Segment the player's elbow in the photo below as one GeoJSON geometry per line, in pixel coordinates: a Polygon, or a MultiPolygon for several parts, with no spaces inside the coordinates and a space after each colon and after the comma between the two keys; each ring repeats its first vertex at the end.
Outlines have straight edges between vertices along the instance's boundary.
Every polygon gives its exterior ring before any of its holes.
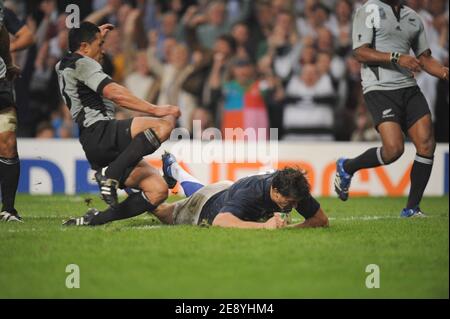
{"type": "Polygon", "coordinates": [[[106,85],[103,90],[103,95],[106,99],[110,100],[119,105],[123,105],[123,100],[125,96],[123,87],[115,83],[111,83],[107,85],[106,85]]]}
{"type": "Polygon", "coordinates": [[[366,49],[368,48],[365,46],[361,47],[360,47],[354,50],[353,51],[353,55],[354,57],[358,62],[363,64],[369,62],[367,58],[366,49]]]}
{"type": "Polygon", "coordinates": [[[213,226],[222,227],[233,227],[233,221],[232,223],[233,215],[230,213],[219,213],[214,219],[212,223],[213,226]]]}
{"type": "Polygon", "coordinates": [[[329,220],[326,214],[320,209],[319,209],[317,213],[313,216],[311,221],[310,222],[312,227],[328,227],[329,225],[329,220]]]}
{"type": "Polygon", "coordinates": [[[19,42],[23,43],[23,47],[26,48],[31,46],[36,42],[36,38],[35,36],[27,26],[25,26],[17,33],[18,41],[21,41],[19,42]]]}
{"type": "Polygon", "coordinates": [[[317,223],[317,227],[328,227],[329,225],[329,220],[327,216],[325,215],[319,217],[317,223]]]}
{"type": "Polygon", "coordinates": [[[28,29],[27,28],[28,32],[27,32],[25,37],[26,41],[27,47],[29,47],[36,43],[36,38],[34,34],[28,29]]]}
{"type": "Polygon", "coordinates": [[[365,62],[363,58],[358,49],[353,51],[353,56],[359,63],[363,63],[365,62]]]}

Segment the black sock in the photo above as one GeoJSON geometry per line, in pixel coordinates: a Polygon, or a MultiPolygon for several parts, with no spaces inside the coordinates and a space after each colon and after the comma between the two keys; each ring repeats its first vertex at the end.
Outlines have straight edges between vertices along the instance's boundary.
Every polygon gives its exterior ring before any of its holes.
{"type": "Polygon", "coordinates": [[[145,156],[151,154],[157,150],[161,144],[157,136],[153,130],[149,129],[141,133],[136,136],[122,153],[112,162],[110,164],[106,170],[105,175],[109,178],[114,179],[118,181],[123,181],[128,177],[123,175],[127,168],[136,166],[139,161],[145,156]]]}
{"type": "Polygon", "coordinates": [[[373,148],[368,150],[364,153],[354,159],[350,159],[344,162],[344,169],[348,174],[353,175],[357,171],[363,169],[376,167],[380,166],[385,165],[382,158],[381,153],[382,148],[381,147],[377,148],[373,148]]]}
{"type": "Polygon", "coordinates": [[[95,216],[91,222],[92,226],[102,225],[114,221],[131,218],[140,215],[145,212],[150,212],[155,211],[157,207],[150,203],[142,192],[138,192],[131,195],[117,206],[113,208],[111,207],[95,216]]]}
{"type": "Polygon", "coordinates": [[[417,154],[412,168],[410,176],[411,180],[411,186],[407,206],[408,209],[414,208],[418,206],[422,198],[430,177],[433,165],[433,157],[430,158],[417,154]]]}
{"type": "Polygon", "coordinates": [[[0,176],[2,199],[2,211],[14,212],[14,208],[16,193],[17,191],[20,173],[20,162],[18,157],[11,159],[4,158],[0,157],[0,176]]]}

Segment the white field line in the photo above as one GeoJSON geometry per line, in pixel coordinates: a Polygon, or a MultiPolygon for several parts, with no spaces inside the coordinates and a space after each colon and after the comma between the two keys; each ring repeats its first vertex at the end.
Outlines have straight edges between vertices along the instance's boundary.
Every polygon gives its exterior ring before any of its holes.
{"type": "MultiPolygon", "coordinates": [[[[362,221],[385,220],[393,220],[404,219],[399,216],[347,216],[345,217],[330,217],[329,220],[332,221],[362,221]]],[[[30,229],[26,228],[9,229],[5,229],[6,232],[11,233],[39,232],[45,232],[49,230],[46,226],[41,228],[32,228],[30,229]]],[[[166,225],[144,225],[142,226],[127,226],[123,227],[133,230],[150,230],[157,229],[170,226],[166,225]]],[[[62,218],[61,216],[31,216],[27,218],[34,219],[62,218]]],[[[75,227],[63,227],[61,224],[61,230],[65,231],[69,229],[73,229],[75,227]]],[[[302,222],[304,220],[295,218],[296,219],[292,219],[292,223],[302,222]]],[[[435,216],[428,216],[424,219],[435,218],[442,218],[435,216]]],[[[22,225],[26,227],[27,223],[26,220],[22,225]]],[[[16,222],[10,225],[18,225],[16,222]]],[[[1,224],[5,225],[8,223],[0,223],[1,224]]],[[[3,231],[2,228],[1,226],[0,231],[3,231]]],[[[424,218],[415,218],[418,219],[422,219],[424,218]]],[[[150,219],[149,217],[144,219],[150,219]]]]}
{"type": "MultiPolygon", "coordinates": [[[[329,220],[368,220],[389,219],[401,219],[401,217],[399,216],[388,216],[390,215],[380,216],[372,215],[370,216],[357,216],[335,217],[329,217],[329,220]]],[[[41,216],[43,215],[36,216],[30,215],[32,216],[26,216],[25,220],[26,219],[66,219],[69,217],[65,216],[57,215],[53,215],[41,216]]],[[[154,218],[152,215],[146,216],[145,215],[140,217],[140,220],[150,220],[154,218]]],[[[293,218],[292,221],[301,221],[304,219],[297,218],[293,218]]],[[[429,215],[425,218],[429,218],[438,217],[436,216],[429,216],[429,215]]]]}

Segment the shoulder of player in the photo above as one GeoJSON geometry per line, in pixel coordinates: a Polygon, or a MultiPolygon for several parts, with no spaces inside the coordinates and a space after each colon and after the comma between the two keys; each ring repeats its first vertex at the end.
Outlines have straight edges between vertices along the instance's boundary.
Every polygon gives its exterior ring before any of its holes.
{"type": "Polygon", "coordinates": [[[355,10],[354,17],[365,17],[368,13],[369,15],[368,7],[369,9],[371,5],[380,5],[380,1],[378,0],[369,0],[357,8],[355,10]]]}
{"type": "Polygon", "coordinates": [[[369,0],[367,1],[359,7],[356,11],[365,10],[368,6],[376,4],[374,5],[383,5],[383,3],[379,0],[369,0]]]}
{"type": "Polygon", "coordinates": [[[411,8],[405,5],[403,6],[404,14],[410,19],[417,19],[422,26],[424,25],[423,19],[421,15],[417,12],[411,8]]]}
{"type": "Polygon", "coordinates": [[[8,32],[14,35],[15,35],[24,24],[18,17],[14,11],[6,7],[4,7],[4,24],[8,32]]]}
{"type": "Polygon", "coordinates": [[[83,58],[81,55],[72,53],[66,53],[62,58],[57,64],[54,68],[58,71],[62,71],[66,69],[71,69],[75,70],[77,66],[77,61],[83,58]]]}
{"type": "Polygon", "coordinates": [[[411,8],[405,5],[403,5],[403,8],[402,8],[406,14],[407,14],[420,18],[420,17],[419,13],[414,10],[411,8]]]}
{"type": "Polygon", "coordinates": [[[96,69],[101,68],[101,65],[95,60],[86,56],[83,56],[78,54],[74,54],[75,65],[77,69],[79,68],[83,68],[96,69]]]}
{"type": "Polygon", "coordinates": [[[78,57],[75,57],[75,73],[80,77],[84,78],[90,74],[92,74],[99,71],[102,71],[102,68],[100,64],[96,61],[95,60],[85,56],[78,55],[78,57]]]}
{"type": "Polygon", "coordinates": [[[9,7],[4,7],[4,17],[7,19],[11,18],[15,18],[18,19],[18,18],[14,11],[8,8],[9,7]]]}
{"type": "Polygon", "coordinates": [[[249,186],[251,185],[246,185],[238,182],[233,185],[234,190],[229,193],[230,197],[228,198],[233,201],[238,201],[244,203],[255,202],[253,201],[257,200],[262,197],[263,193],[262,191],[259,191],[255,185],[249,186]]]}

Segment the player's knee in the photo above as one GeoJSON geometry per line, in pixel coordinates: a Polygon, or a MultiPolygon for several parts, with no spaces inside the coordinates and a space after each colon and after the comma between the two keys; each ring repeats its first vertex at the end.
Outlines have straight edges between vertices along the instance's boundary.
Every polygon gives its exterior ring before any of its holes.
{"type": "Polygon", "coordinates": [[[383,159],[385,163],[386,164],[390,164],[396,161],[403,155],[404,151],[404,147],[403,143],[393,143],[395,144],[385,145],[383,146],[383,150],[382,155],[383,153],[383,159]]]}
{"type": "Polygon", "coordinates": [[[8,158],[12,158],[17,157],[17,152],[16,141],[15,137],[10,137],[6,138],[3,138],[0,142],[0,157],[8,158]]]}
{"type": "Polygon", "coordinates": [[[151,184],[147,185],[144,184],[144,188],[143,186],[142,189],[146,196],[151,202],[153,205],[157,206],[161,204],[167,200],[168,196],[168,187],[166,183],[165,183],[163,179],[162,182],[156,182],[153,180],[151,184]]]}
{"type": "Polygon", "coordinates": [[[416,146],[417,148],[417,153],[424,156],[431,157],[433,156],[436,148],[436,143],[433,137],[430,137],[424,140],[416,146]]]}

